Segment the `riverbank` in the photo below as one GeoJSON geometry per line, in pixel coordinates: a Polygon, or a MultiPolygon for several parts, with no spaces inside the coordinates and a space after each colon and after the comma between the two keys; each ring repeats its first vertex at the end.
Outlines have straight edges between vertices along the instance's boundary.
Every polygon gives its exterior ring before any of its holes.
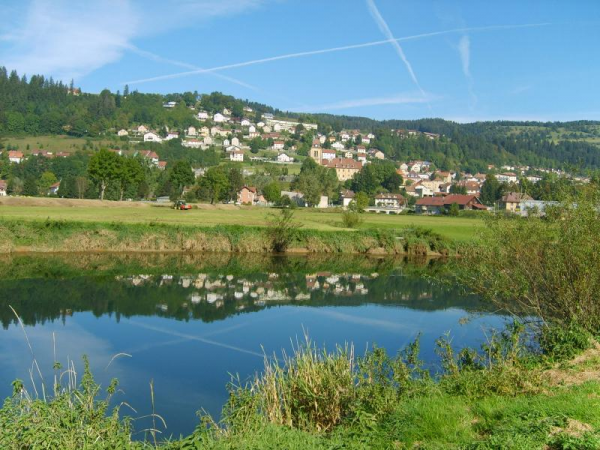
{"type": "MultiPolygon", "coordinates": [[[[172,252],[195,253],[274,253],[273,227],[230,225],[215,226],[179,225],[156,223],[89,222],[64,220],[20,220],[13,218],[0,220],[0,253],[49,252],[172,252]]],[[[287,238],[285,252],[291,254],[310,254],[314,253],[331,254],[410,255],[419,256],[448,256],[457,252],[454,243],[431,231],[418,228],[342,230],[336,231],[323,231],[305,228],[294,228],[287,238]]]]}
{"type": "Polygon", "coordinates": [[[70,381],[45,400],[30,398],[21,381],[13,383],[15,395],[0,408],[0,444],[5,448],[74,448],[255,449],[273,448],[292,449],[370,448],[469,449],[569,449],[592,450],[600,447],[600,346],[592,340],[587,349],[578,348],[566,358],[557,359],[551,348],[543,355],[535,355],[526,351],[518,330],[514,329],[503,337],[492,339],[487,355],[465,357],[467,350],[457,355],[451,351],[448,340],[441,339],[438,344],[443,370],[432,378],[418,359],[418,341],[408,345],[395,357],[375,347],[359,358],[348,345],[327,353],[308,342],[297,347],[294,354],[279,361],[266,359],[264,370],[247,384],[230,385],[230,400],[224,407],[222,420],[217,422],[203,414],[197,429],[189,436],[168,438],[157,408],[153,426],[150,430],[136,430],[132,419],[120,419],[118,407],[111,413],[107,405],[119,386],[116,380],[105,390],[96,384],[87,365],[79,386],[70,381]]]}

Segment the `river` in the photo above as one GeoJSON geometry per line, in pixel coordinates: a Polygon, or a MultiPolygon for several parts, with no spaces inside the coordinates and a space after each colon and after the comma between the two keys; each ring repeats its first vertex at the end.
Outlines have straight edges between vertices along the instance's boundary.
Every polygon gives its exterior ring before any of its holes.
{"type": "MultiPolygon", "coordinates": [[[[459,287],[435,281],[445,267],[438,261],[410,262],[386,258],[346,257],[288,257],[213,255],[25,255],[0,257],[4,270],[0,282],[0,395],[5,397],[11,394],[11,382],[18,377],[32,393],[34,383],[41,395],[41,378],[35,368],[31,379],[32,357],[25,335],[9,306],[13,307],[22,320],[36,360],[48,386],[52,386],[54,360],[65,366],[73,360],[81,377],[82,355],[88,355],[96,380],[106,387],[113,376],[119,379],[121,390],[113,402],[127,402],[135,411],[124,406],[121,411],[135,418],[152,412],[150,382],[154,387],[154,410],[164,418],[168,428],[160,427],[164,436],[190,433],[198,423],[195,413],[202,408],[217,418],[227,398],[227,384],[235,374],[243,381],[262,368],[264,356],[288,350],[306,335],[319,346],[333,349],[336,344],[353,343],[359,355],[374,343],[394,353],[421,334],[421,357],[434,373],[439,362],[434,351],[435,339],[450,331],[454,347],[477,346],[484,340],[487,327],[501,328],[505,319],[459,287]]],[[[150,424],[146,419],[133,422],[139,438],[150,424]]]]}

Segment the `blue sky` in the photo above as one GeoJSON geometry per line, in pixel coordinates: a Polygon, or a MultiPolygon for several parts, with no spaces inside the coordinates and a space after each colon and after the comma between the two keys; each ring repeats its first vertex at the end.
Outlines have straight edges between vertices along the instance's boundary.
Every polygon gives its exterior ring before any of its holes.
{"type": "Polygon", "coordinates": [[[69,81],[72,77],[86,92],[123,89],[124,83],[142,92],[220,91],[288,110],[405,119],[437,117],[460,121],[508,119],[517,120],[555,120],[600,119],[600,0],[457,1],[397,0],[92,0],[82,1],[50,0],[2,0],[0,6],[0,64],[23,73],[40,73],[69,81]]]}

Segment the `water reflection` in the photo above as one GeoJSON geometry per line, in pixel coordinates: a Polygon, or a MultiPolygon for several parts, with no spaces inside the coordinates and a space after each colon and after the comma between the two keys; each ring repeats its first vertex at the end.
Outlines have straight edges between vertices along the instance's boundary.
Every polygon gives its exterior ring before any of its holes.
{"type": "MultiPolygon", "coordinates": [[[[456,346],[477,345],[484,339],[481,326],[501,326],[503,317],[495,315],[477,298],[466,294],[459,287],[431,281],[433,276],[442,274],[448,266],[433,260],[410,261],[387,258],[343,257],[273,257],[261,255],[99,255],[4,256],[0,261],[6,269],[0,275],[0,319],[4,328],[0,333],[0,396],[8,396],[13,378],[28,380],[32,358],[9,304],[21,315],[41,368],[51,368],[55,358],[64,363],[66,358],[77,360],[84,354],[89,355],[95,375],[105,386],[113,376],[119,377],[124,393],[115,401],[126,401],[137,409],[139,417],[150,412],[149,381],[154,380],[156,408],[169,424],[166,434],[189,433],[197,423],[195,412],[202,408],[217,416],[227,397],[226,386],[231,374],[239,373],[243,380],[262,368],[263,355],[290,349],[291,341],[307,332],[318,345],[329,347],[353,341],[359,354],[374,342],[394,353],[422,332],[422,359],[435,368],[434,340],[451,329],[456,346]],[[121,352],[131,354],[132,358],[118,358],[105,370],[113,355],[121,352]],[[459,319],[476,312],[476,318],[465,325],[459,325],[459,319]]],[[[136,429],[144,428],[144,423],[136,423],[136,429]]]]}

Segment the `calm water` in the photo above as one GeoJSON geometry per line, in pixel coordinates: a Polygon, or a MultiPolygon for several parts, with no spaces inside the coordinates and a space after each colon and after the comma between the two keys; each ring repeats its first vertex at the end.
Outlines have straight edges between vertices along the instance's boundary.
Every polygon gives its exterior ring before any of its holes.
{"type": "MultiPolygon", "coordinates": [[[[31,387],[29,372],[32,360],[24,336],[9,307],[13,306],[22,318],[44,377],[51,378],[55,341],[56,359],[64,364],[73,358],[80,370],[82,354],[89,355],[95,377],[105,386],[111,378],[117,377],[124,392],[117,395],[117,401],[126,401],[136,409],[130,416],[141,416],[151,411],[149,382],[153,379],[156,411],[164,417],[168,426],[165,435],[191,432],[198,422],[194,412],[203,408],[217,417],[227,397],[226,385],[232,373],[246,379],[263,366],[263,351],[269,354],[286,349],[306,332],[317,344],[332,348],[338,343],[353,342],[359,354],[374,342],[394,353],[422,332],[422,358],[435,369],[434,340],[450,330],[456,346],[479,345],[484,338],[483,327],[502,327],[504,317],[490,314],[477,298],[465,295],[459,288],[432,282],[429,276],[440,270],[440,263],[426,262],[416,265],[389,259],[340,258],[328,259],[249,257],[242,258],[219,255],[174,256],[162,255],[133,256],[80,255],[76,256],[12,257],[0,261],[6,269],[0,284],[0,396],[10,396],[12,379],[21,378],[31,387]],[[130,355],[121,357],[111,360],[118,352],[130,355]],[[459,319],[472,316],[466,324],[459,319]]],[[[142,429],[149,424],[140,421],[135,423],[136,429],[142,429]]]]}

